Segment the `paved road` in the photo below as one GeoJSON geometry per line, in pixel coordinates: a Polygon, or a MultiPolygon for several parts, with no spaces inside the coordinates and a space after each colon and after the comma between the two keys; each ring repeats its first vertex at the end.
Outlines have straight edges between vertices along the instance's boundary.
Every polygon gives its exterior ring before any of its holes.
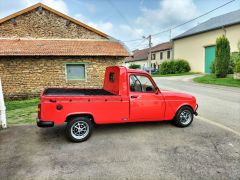
{"type": "Polygon", "coordinates": [[[159,86],[169,89],[176,89],[189,92],[197,96],[200,107],[199,112],[201,116],[210,120],[204,121],[195,119],[192,125],[186,128],[178,128],[173,126],[168,122],[146,123],[138,123],[98,126],[94,131],[92,136],[88,141],[81,143],[71,143],[66,140],[64,131],[66,126],[41,129],[35,126],[13,126],[5,130],[0,130],[0,179],[99,179],[167,179],[171,180],[176,179],[240,179],[240,136],[224,127],[226,126],[239,132],[239,97],[239,93],[238,89],[228,89],[224,88],[218,89],[192,84],[188,78],[172,79],[157,79],[159,86]],[[209,121],[219,124],[223,126],[207,123],[209,121]]]}
{"type": "Polygon", "coordinates": [[[37,179],[41,180],[48,179],[167,179],[171,180],[176,179],[240,179],[240,137],[214,126],[209,126],[200,121],[196,121],[189,128],[177,128],[166,122],[130,124],[110,125],[100,126],[96,128],[92,136],[88,141],[81,143],[72,143],[67,141],[64,135],[64,126],[50,128],[40,129],[35,126],[20,126],[10,127],[9,129],[0,131],[0,176],[2,180],[9,179],[37,179]]]}
{"type": "Polygon", "coordinates": [[[172,77],[154,78],[160,88],[172,90],[189,93],[193,94],[197,99],[199,106],[199,116],[205,118],[209,120],[223,125],[236,131],[240,133],[240,88],[232,88],[228,87],[216,86],[197,84],[192,82],[192,78],[197,75],[192,76],[184,76],[172,77]]]}

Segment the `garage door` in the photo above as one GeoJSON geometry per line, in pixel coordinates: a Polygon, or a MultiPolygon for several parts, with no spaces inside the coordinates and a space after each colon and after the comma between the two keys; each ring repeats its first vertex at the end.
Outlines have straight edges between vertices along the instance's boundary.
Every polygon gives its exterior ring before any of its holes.
{"type": "Polygon", "coordinates": [[[205,47],[205,73],[211,73],[211,66],[215,58],[215,46],[207,46],[209,47],[205,47]]]}

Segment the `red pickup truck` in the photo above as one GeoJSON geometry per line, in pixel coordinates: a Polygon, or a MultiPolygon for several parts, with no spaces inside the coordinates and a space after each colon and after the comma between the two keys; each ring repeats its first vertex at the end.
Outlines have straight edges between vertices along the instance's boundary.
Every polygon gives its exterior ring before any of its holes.
{"type": "Polygon", "coordinates": [[[197,115],[197,110],[198,106],[195,97],[191,95],[159,89],[154,81],[149,74],[144,71],[128,69],[125,67],[112,66],[106,68],[103,89],[89,89],[67,88],[47,88],[41,93],[40,102],[38,106],[38,112],[37,125],[40,127],[50,127],[61,124],[67,123],[66,132],[68,138],[74,142],[81,142],[89,138],[93,129],[94,124],[126,123],[129,122],[163,121],[169,120],[179,127],[187,127],[192,123],[194,115],[197,115]]]}

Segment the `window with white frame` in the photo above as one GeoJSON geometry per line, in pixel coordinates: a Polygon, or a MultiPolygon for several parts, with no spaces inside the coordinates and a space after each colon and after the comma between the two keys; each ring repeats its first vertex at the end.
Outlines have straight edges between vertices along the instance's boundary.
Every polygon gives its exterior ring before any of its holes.
{"type": "Polygon", "coordinates": [[[160,60],[164,59],[163,58],[163,52],[160,52],[160,60]]]}
{"type": "Polygon", "coordinates": [[[167,51],[167,59],[170,59],[170,51],[171,50],[167,51]]]}
{"type": "Polygon", "coordinates": [[[66,76],[67,80],[85,80],[86,78],[85,71],[86,73],[85,64],[72,63],[70,64],[66,64],[66,76]]]}
{"type": "Polygon", "coordinates": [[[151,55],[151,60],[155,60],[156,58],[156,54],[155,53],[151,55]]]}

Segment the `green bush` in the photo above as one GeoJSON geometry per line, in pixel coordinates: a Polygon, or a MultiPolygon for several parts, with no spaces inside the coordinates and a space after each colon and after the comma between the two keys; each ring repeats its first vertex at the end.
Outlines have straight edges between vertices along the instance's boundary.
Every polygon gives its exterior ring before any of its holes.
{"type": "Polygon", "coordinates": [[[132,64],[128,67],[131,69],[140,69],[141,67],[141,66],[136,64],[132,64]]]}
{"type": "Polygon", "coordinates": [[[215,59],[211,65],[210,70],[211,68],[211,73],[215,74],[215,59]]]}
{"type": "MultiPolygon", "coordinates": [[[[230,59],[228,69],[228,74],[233,74],[234,73],[234,69],[236,61],[240,56],[240,54],[237,52],[233,52],[230,57],[230,59]]],[[[211,66],[211,73],[215,74],[215,61],[214,61],[211,66]]]]}
{"type": "Polygon", "coordinates": [[[185,60],[180,59],[178,60],[173,61],[174,63],[174,73],[178,73],[189,72],[190,71],[190,67],[189,63],[185,60]]]}
{"type": "Polygon", "coordinates": [[[216,47],[215,64],[215,74],[217,78],[223,78],[227,76],[229,64],[230,58],[230,47],[228,39],[224,36],[220,36],[222,37],[217,38],[216,43],[216,47]]]}
{"type": "Polygon", "coordinates": [[[238,52],[237,52],[233,54],[235,55],[232,57],[232,58],[234,62],[235,66],[234,67],[234,72],[240,73],[240,53],[238,52]]]}
{"type": "Polygon", "coordinates": [[[168,74],[169,70],[169,66],[168,68],[169,62],[164,62],[160,64],[160,69],[159,70],[160,74],[168,74]]]}
{"type": "Polygon", "coordinates": [[[189,63],[185,60],[179,59],[176,60],[166,61],[161,64],[160,67],[160,74],[164,74],[162,75],[169,74],[174,74],[188,72],[190,71],[190,67],[189,63]]]}
{"type": "Polygon", "coordinates": [[[232,53],[231,54],[229,64],[228,70],[228,74],[233,74],[234,72],[235,65],[238,58],[239,59],[240,58],[240,54],[238,52],[234,52],[232,53]]]}
{"type": "Polygon", "coordinates": [[[236,62],[235,67],[235,71],[236,73],[240,73],[240,59],[236,62]]]}

